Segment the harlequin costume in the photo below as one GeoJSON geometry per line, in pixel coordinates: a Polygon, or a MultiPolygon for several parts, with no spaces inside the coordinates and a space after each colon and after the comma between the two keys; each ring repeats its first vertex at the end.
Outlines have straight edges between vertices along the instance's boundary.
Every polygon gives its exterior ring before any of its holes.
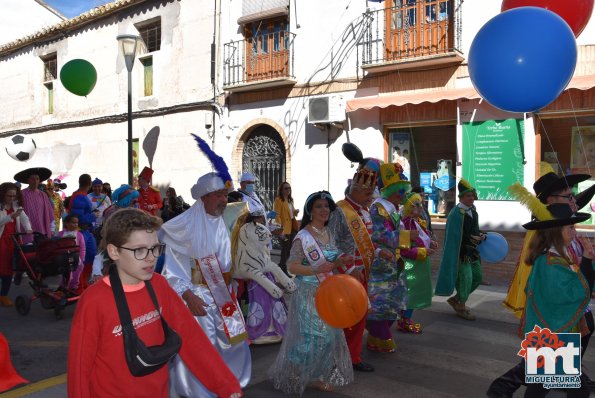
{"type": "Polygon", "coordinates": [[[402,259],[399,255],[399,249],[410,246],[410,236],[409,231],[401,231],[401,218],[398,207],[392,199],[396,193],[402,198],[410,191],[411,185],[403,173],[402,167],[397,163],[380,165],[380,173],[378,181],[381,197],[375,200],[369,209],[372,221],[372,232],[371,237],[375,250],[375,256],[370,268],[368,283],[368,294],[370,305],[367,316],[367,327],[368,331],[367,348],[374,351],[387,352],[395,352],[396,345],[392,338],[391,327],[407,304],[407,291],[402,259]],[[388,251],[393,257],[388,259],[380,255],[381,251],[388,251]]]}
{"type": "MultiPolygon", "coordinates": [[[[375,250],[371,239],[372,227],[372,221],[368,209],[361,206],[347,195],[344,200],[337,202],[337,209],[331,213],[328,225],[328,229],[334,238],[341,253],[354,254],[354,263],[349,266],[344,266],[337,268],[338,272],[350,274],[357,268],[363,269],[363,285],[366,290],[371,265],[374,258],[375,250]]],[[[370,365],[363,362],[361,356],[363,335],[366,323],[366,315],[359,322],[350,328],[344,329],[344,331],[354,368],[361,371],[372,371],[375,369],[370,365]]],[[[375,159],[362,159],[360,166],[353,178],[352,183],[368,189],[375,189],[378,179],[379,161],[375,159]]]]}
{"type": "MultiPolygon", "coordinates": [[[[435,293],[436,295],[445,296],[451,295],[456,287],[457,292],[455,296],[450,297],[447,301],[453,308],[459,317],[469,320],[476,319],[464,305],[470,295],[479,285],[482,279],[481,259],[476,247],[480,242],[471,237],[480,235],[478,216],[475,206],[466,206],[462,203],[458,203],[450,212],[447,218],[444,247],[441,260],[435,293]]],[[[475,189],[465,180],[461,179],[458,185],[459,198],[469,192],[476,193],[475,189]]]]}
{"type": "MultiPolygon", "coordinates": [[[[153,185],[149,185],[145,188],[139,187],[138,191],[139,193],[139,208],[153,215],[157,215],[158,210],[162,208],[163,204],[159,189],[152,186],[153,185]]],[[[154,171],[148,167],[144,167],[144,168],[139,175],[139,179],[143,179],[150,184],[154,171]]]]}
{"type": "MultiPolygon", "coordinates": [[[[209,158],[217,171],[202,175],[191,189],[192,196],[196,201],[187,211],[163,224],[158,233],[161,242],[166,244],[164,274],[171,287],[181,296],[188,291],[205,301],[207,315],[194,317],[239,382],[242,387],[248,386],[251,376],[251,356],[248,344],[245,323],[231,283],[231,245],[229,233],[222,216],[214,216],[207,213],[202,198],[209,193],[224,190],[230,192],[233,188],[232,182],[223,159],[211,151],[206,142],[195,135],[200,148],[209,158]]],[[[170,383],[177,394],[188,397],[216,397],[210,389],[193,376],[182,359],[178,357],[172,361],[170,383]]]]}
{"type": "Polygon", "coordinates": [[[431,233],[427,228],[426,221],[421,217],[413,217],[411,211],[412,206],[422,207],[422,199],[420,195],[416,193],[411,193],[407,197],[403,206],[403,217],[402,222],[405,230],[409,230],[418,231],[419,235],[417,239],[412,243],[410,248],[401,249],[400,253],[405,263],[405,271],[408,295],[407,310],[399,321],[398,330],[405,332],[421,333],[421,325],[415,323],[410,319],[414,309],[422,309],[431,306],[432,296],[431,265],[428,253],[432,241],[431,233]]]}

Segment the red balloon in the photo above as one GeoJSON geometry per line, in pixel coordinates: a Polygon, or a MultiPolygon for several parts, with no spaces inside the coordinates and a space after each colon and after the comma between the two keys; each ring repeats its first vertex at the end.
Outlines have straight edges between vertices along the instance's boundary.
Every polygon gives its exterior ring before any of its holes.
{"type": "MultiPolygon", "coordinates": [[[[594,0],[504,0],[501,7],[501,11],[505,11],[513,8],[529,6],[544,8],[557,14],[565,20],[571,28],[575,36],[578,37],[589,21],[594,7],[594,0]]],[[[531,23],[531,21],[526,22],[531,23]]]]}
{"type": "Polygon", "coordinates": [[[315,300],[316,308],[321,319],[332,327],[339,328],[347,328],[352,326],[359,322],[366,314],[368,307],[368,302],[367,293],[362,284],[352,276],[341,274],[330,276],[323,281],[318,288],[315,295],[315,300]]]}

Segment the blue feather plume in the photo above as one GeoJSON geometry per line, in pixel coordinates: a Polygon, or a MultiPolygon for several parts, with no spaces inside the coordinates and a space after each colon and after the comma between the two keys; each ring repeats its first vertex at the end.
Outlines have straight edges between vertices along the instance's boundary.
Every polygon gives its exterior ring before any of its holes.
{"type": "Polygon", "coordinates": [[[219,176],[227,187],[232,188],[232,179],[228,171],[228,168],[223,158],[212,151],[208,143],[198,136],[194,134],[191,134],[197,142],[199,148],[208,158],[219,176]]]}

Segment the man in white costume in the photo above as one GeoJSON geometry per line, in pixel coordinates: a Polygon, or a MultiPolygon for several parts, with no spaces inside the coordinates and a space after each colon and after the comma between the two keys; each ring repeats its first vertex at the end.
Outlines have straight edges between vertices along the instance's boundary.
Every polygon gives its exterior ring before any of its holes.
{"type": "MultiPolygon", "coordinates": [[[[227,196],[232,187],[231,178],[227,179],[226,173],[210,173],[203,175],[191,189],[192,196],[196,201],[186,212],[164,224],[159,232],[160,241],[166,245],[164,275],[172,287],[184,300],[200,325],[238,380],[243,389],[248,385],[251,375],[251,358],[244,320],[231,285],[231,247],[229,234],[222,216],[227,204],[227,196]]],[[[170,383],[177,394],[187,397],[217,397],[201,384],[188,370],[178,355],[170,367],[170,383]]]]}
{"type": "Polygon", "coordinates": [[[242,194],[242,201],[248,203],[250,213],[256,213],[260,211],[264,214],[266,214],[266,210],[263,204],[254,190],[255,186],[256,177],[252,173],[248,172],[244,172],[241,176],[240,181],[240,189],[237,191],[242,194]]]}

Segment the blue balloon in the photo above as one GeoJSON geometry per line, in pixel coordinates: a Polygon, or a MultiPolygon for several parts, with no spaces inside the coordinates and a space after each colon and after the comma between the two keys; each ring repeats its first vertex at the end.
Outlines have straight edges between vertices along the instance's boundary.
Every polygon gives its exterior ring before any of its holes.
{"type": "Polygon", "coordinates": [[[573,75],[577,60],[577,48],[574,34],[566,22],[558,15],[545,9],[536,7],[519,7],[499,14],[486,23],[479,31],[471,44],[468,60],[469,75],[475,88],[484,99],[492,105],[502,110],[512,112],[536,112],[555,100],[566,87],[573,75]]]}
{"type": "Polygon", "coordinates": [[[480,243],[477,247],[481,257],[481,260],[490,263],[497,263],[502,261],[506,256],[508,252],[509,248],[508,243],[504,237],[500,234],[496,232],[488,232],[485,240],[480,243]]]}

